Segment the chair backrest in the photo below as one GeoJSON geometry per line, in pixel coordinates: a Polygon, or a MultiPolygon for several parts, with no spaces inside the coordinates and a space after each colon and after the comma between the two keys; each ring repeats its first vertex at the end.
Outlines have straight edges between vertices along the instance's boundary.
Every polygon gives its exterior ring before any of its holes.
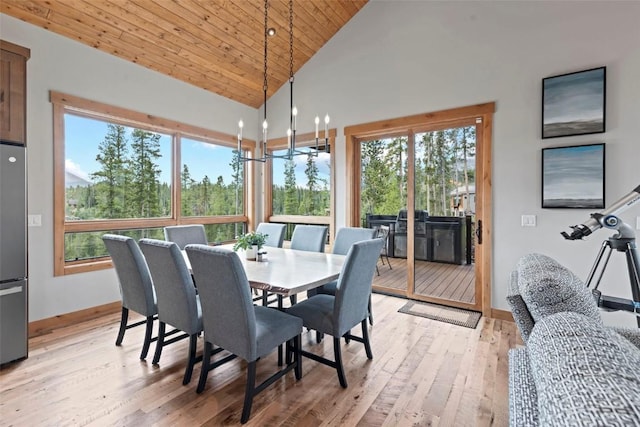
{"type": "Polygon", "coordinates": [[[109,234],[103,234],[102,239],[110,255],[118,277],[123,307],[134,311],[147,317],[157,314],[156,299],[152,279],[144,256],[134,238],[119,235],[109,234]]]}
{"type": "Polygon", "coordinates": [[[188,244],[208,244],[208,242],[204,226],[201,224],[190,225],[168,226],[164,227],[165,241],[174,242],[178,245],[179,249],[183,249],[188,244]]]}
{"type": "Polygon", "coordinates": [[[291,240],[290,249],[315,252],[324,252],[327,237],[328,227],[324,226],[308,225],[297,225],[294,230],[291,240]]]}
{"type": "Polygon", "coordinates": [[[268,223],[259,223],[256,229],[256,232],[268,235],[267,236],[264,246],[281,248],[283,245],[285,234],[286,224],[268,223]]]}
{"type": "Polygon", "coordinates": [[[368,316],[368,307],[372,281],[380,251],[384,243],[382,239],[371,239],[354,243],[348,253],[337,283],[333,317],[334,326],[337,336],[341,336],[363,320],[368,316]]]}
{"type": "Polygon", "coordinates": [[[186,249],[198,287],[201,300],[205,339],[209,342],[225,349],[248,361],[253,361],[257,358],[256,325],[256,319],[249,284],[242,263],[235,252],[224,248],[199,245],[188,245],[186,249]]]}
{"type": "Polygon", "coordinates": [[[139,245],[147,261],[156,291],[159,320],[191,335],[201,331],[201,324],[198,319],[198,308],[196,292],[191,275],[185,261],[184,257],[176,243],[152,239],[140,239],[139,245]]]}
{"type": "Polygon", "coordinates": [[[348,227],[343,227],[337,231],[332,251],[333,254],[346,255],[353,244],[363,240],[369,240],[375,237],[376,229],[370,228],[348,227]]]}

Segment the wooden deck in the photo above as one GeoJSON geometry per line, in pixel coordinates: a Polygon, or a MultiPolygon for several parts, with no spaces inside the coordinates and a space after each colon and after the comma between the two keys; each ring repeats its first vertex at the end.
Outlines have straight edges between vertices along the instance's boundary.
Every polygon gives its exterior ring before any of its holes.
{"type": "MultiPolygon", "coordinates": [[[[415,294],[468,303],[475,303],[475,265],[460,265],[416,260],[415,285],[415,294]]],[[[402,258],[389,258],[392,269],[389,269],[386,263],[378,262],[379,275],[374,276],[373,286],[377,287],[398,290],[407,290],[407,260],[402,258]]]]}

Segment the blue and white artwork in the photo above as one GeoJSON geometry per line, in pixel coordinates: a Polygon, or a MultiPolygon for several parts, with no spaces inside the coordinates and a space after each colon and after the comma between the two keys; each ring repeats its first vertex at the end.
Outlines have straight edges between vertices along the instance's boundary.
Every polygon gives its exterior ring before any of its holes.
{"type": "Polygon", "coordinates": [[[604,208],[604,181],[605,143],[588,145],[551,148],[542,150],[542,183],[543,191],[542,208],[604,208]]]}
{"type": "Polygon", "coordinates": [[[551,77],[543,79],[543,103],[542,138],[548,138],[575,135],[599,133],[605,132],[605,85],[606,67],[551,77]]]}

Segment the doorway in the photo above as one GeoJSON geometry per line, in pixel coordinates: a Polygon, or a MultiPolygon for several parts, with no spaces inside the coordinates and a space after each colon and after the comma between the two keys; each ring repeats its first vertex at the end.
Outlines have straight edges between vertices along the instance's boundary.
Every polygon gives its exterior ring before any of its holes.
{"type": "Polygon", "coordinates": [[[350,226],[381,227],[388,231],[386,250],[378,264],[379,275],[374,278],[373,290],[414,299],[480,311],[485,315],[490,315],[490,225],[490,174],[491,126],[495,103],[484,104],[346,127],[347,159],[350,181],[349,190],[350,226]]]}

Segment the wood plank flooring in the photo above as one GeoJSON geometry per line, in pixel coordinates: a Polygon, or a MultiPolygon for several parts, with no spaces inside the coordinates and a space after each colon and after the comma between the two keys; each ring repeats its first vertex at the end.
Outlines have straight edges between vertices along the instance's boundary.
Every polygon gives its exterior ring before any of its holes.
{"type": "MultiPolygon", "coordinates": [[[[415,292],[420,295],[474,304],[475,294],[475,265],[460,265],[416,260],[415,282],[415,292]]],[[[385,264],[378,262],[379,275],[374,276],[373,285],[382,288],[407,290],[407,260],[402,258],[389,258],[392,269],[389,269],[385,258],[385,264]]]]}
{"type": "MultiPolygon", "coordinates": [[[[507,350],[522,344],[513,322],[483,318],[475,330],[396,312],[407,300],[374,293],[372,300],[376,323],[370,329],[374,359],[369,362],[360,343],[341,344],[349,388],[340,388],[335,370],[303,358],[303,378],[297,383],[292,372],[254,398],[252,415],[246,426],[388,426],[421,425],[462,426],[504,426],[508,425],[507,350]]],[[[244,394],[246,363],[237,359],[211,372],[204,392],[200,396],[195,392],[200,366],[196,365],[191,383],[186,386],[181,385],[187,349],[186,340],[164,348],[159,367],[150,363],[154,345],[146,362],[138,359],[143,333],[143,328],[128,329],[122,347],[114,346],[119,315],[108,315],[31,339],[29,359],[9,365],[0,371],[0,426],[210,426],[239,424],[244,394]]],[[[332,358],[332,339],[326,339],[320,344],[315,344],[315,332],[304,332],[303,347],[332,358]]],[[[264,378],[277,367],[275,353],[258,362],[258,379],[264,378]]]]}

